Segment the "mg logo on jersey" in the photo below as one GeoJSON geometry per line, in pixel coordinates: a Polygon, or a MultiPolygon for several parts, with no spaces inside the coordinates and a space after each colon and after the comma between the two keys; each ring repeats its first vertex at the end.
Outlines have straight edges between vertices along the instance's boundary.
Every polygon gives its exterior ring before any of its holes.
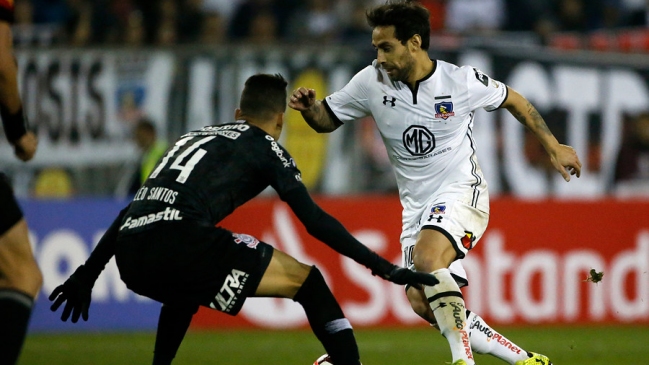
{"type": "Polygon", "coordinates": [[[451,101],[443,101],[445,102],[436,103],[434,106],[436,112],[435,117],[436,118],[441,118],[445,120],[449,118],[450,117],[455,116],[453,104],[451,101]]]}
{"type": "Polygon", "coordinates": [[[392,97],[384,96],[383,99],[383,105],[390,105],[390,107],[395,107],[396,99],[396,97],[392,97]]]}
{"type": "Polygon", "coordinates": [[[403,136],[403,144],[410,154],[414,156],[423,156],[433,151],[435,147],[435,139],[433,133],[423,126],[413,125],[404,131],[403,136]]]}

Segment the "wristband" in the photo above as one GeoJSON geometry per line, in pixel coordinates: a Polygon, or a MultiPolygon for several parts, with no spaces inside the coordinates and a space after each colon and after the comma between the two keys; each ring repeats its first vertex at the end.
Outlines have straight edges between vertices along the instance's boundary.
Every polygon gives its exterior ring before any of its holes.
{"type": "Polygon", "coordinates": [[[0,107],[0,117],[1,117],[7,139],[10,143],[14,144],[22,137],[27,133],[27,120],[22,107],[14,114],[9,113],[7,109],[3,107],[0,107]]]}

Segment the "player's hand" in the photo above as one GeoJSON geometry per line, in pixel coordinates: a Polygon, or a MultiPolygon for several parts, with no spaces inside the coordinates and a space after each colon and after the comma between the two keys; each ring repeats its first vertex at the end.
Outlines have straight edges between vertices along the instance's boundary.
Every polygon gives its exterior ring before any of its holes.
{"type": "Polygon", "coordinates": [[[578,179],[580,177],[581,169],[581,163],[573,147],[561,144],[558,148],[550,153],[551,162],[556,170],[558,170],[565,180],[568,182],[570,181],[570,176],[575,174],[578,179]]]}
{"type": "Polygon", "coordinates": [[[91,294],[93,283],[85,277],[85,268],[82,264],[64,283],[53,290],[49,297],[49,301],[54,301],[50,308],[54,313],[64,302],[66,303],[61,316],[61,321],[66,321],[72,315],[71,322],[76,323],[81,315],[85,322],[88,320],[88,312],[91,300],[91,294]]]}
{"type": "Polygon", "coordinates": [[[316,93],[314,89],[309,89],[302,87],[295,90],[294,90],[290,97],[288,105],[293,109],[301,112],[307,110],[316,103],[316,93]]]}
{"type": "Polygon", "coordinates": [[[28,132],[20,138],[14,145],[14,151],[16,156],[21,160],[26,162],[30,160],[34,157],[37,147],[38,141],[36,137],[33,132],[28,132]]]}
{"type": "Polygon", "coordinates": [[[409,285],[422,290],[422,285],[429,286],[433,286],[439,283],[438,279],[434,275],[426,273],[416,272],[392,264],[389,269],[382,273],[373,271],[373,274],[381,277],[384,279],[400,285],[409,285]]]}

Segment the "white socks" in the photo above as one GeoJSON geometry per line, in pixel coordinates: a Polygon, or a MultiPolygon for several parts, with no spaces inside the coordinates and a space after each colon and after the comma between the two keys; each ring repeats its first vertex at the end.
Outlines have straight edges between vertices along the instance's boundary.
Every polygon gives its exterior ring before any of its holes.
{"type": "Polygon", "coordinates": [[[439,280],[439,284],[431,287],[424,287],[424,291],[428,300],[442,335],[446,338],[449,343],[452,355],[452,362],[462,359],[469,365],[475,365],[470,343],[464,301],[461,293],[459,287],[451,275],[450,270],[445,268],[431,272],[439,280]]]}
{"type": "Polygon", "coordinates": [[[494,330],[478,315],[472,312],[466,311],[470,314],[467,315],[468,330],[470,337],[472,350],[480,354],[489,354],[509,363],[513,365],[518,361],[528,359],[527,352],[522,349],[512,342],[494,330]]]}

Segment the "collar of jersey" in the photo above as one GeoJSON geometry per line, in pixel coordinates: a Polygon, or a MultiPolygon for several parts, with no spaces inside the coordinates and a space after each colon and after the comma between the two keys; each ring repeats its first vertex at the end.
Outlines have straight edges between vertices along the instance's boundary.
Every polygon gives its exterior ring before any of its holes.
{"type": "Polygon", "coordinates": [[[410,84],[406,83],[405,84],[408,88],[409,89],[411,90],[413,98],[413,104],[417,104],[417,96],[420,83],[421,83],[429,79],[435,73],[437,66],[438,61],[430,59],[433,61],[433,67],[430,73],[425,76],[422,78],[416,81],[414,88],[410,88],[410,84]]]}
{"type": "Polygon", "coordinates": [[[435,73],[437,66],[438,62],[435,60],[431,59],[432,63],[433,61],[433,66],[431,71],[426,75],[422,78],[416,81],[416,84],[420,83],[429,79],[435,73]]]}

